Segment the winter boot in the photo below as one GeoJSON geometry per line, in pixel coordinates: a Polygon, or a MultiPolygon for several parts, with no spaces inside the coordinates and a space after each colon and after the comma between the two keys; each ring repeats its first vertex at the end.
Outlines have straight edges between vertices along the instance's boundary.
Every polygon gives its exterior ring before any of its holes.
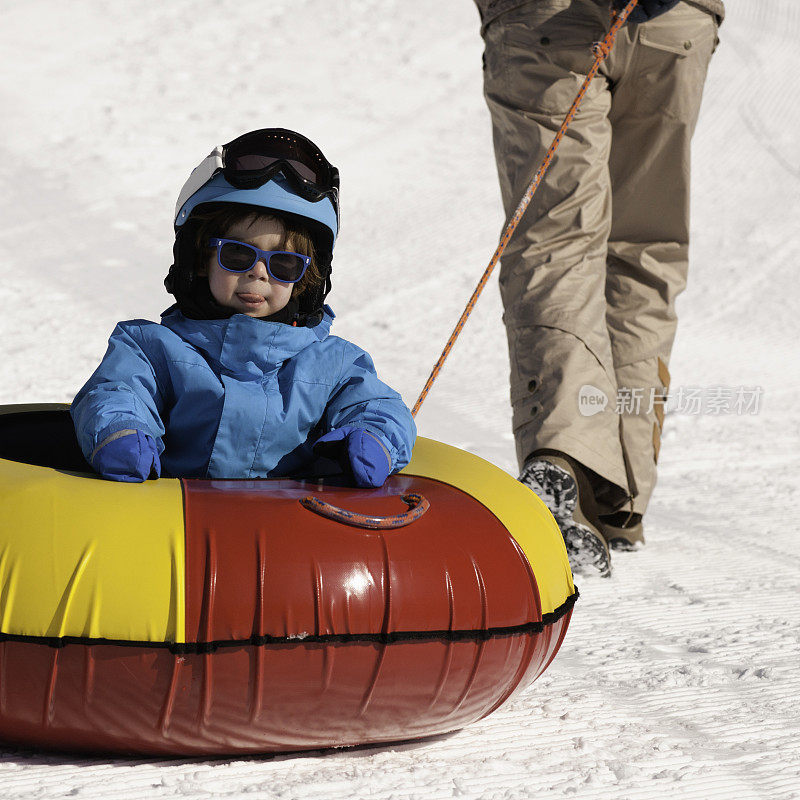
{"type": "Polygon", "coordinates": [[[599,518],[600,524],[600,531],[611,549],[634,550],[645,543],[642,520],[642,515],[623,511],[608,515],[604,515],[599,518]]]}
{"type": "Polygon", "coordinates": [[[579,465],[563,454],[548,451],[535,453],[525,464],[519,479],[536,493],[552,513],[562,533],[573,572],[581,574],[599,573],[603,578],[611,575],[610,555],[606,541],[601,532],[591,488],[579,465]]]}

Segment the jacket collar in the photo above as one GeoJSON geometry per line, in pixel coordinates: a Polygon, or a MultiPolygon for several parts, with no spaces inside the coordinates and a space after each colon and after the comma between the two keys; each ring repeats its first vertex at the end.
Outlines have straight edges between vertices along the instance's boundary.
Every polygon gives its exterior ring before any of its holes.
{"type": "Polygon", "coordinates": [[[161,314],[161,323],[201,352],[207,359],[220,365],[223,372],[240,377],[260,378],[265,372],[274,371],[284,362],[315,342],[324,340],[328,336],[334,315],[330,308],[325,306],[322,321],[313,328],[291,326],[283,323],[265,321],[237,313],[226,319],[210,320],[198,320],[187,318],[175,305],[161,314]]]}

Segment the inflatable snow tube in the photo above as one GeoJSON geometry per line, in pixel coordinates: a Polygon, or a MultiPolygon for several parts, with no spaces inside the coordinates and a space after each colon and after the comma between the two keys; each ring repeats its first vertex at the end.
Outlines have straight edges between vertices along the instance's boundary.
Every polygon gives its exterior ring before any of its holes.
{"type": "Polygon", "coordinates": [[[159,755],[222,755],[290,751],[414,739],[456,730],[492,712],[544,671],[562,643],[577,595],[559,529],[542,503],[512,477],[476,456],[420,437],[411,464],[379,489],[367,490],[292,480],[160,480],[139,484],[114,483],[91,476],[77,446],[66,406],[0,406],[0,742],[27,747],[159,755]]]}

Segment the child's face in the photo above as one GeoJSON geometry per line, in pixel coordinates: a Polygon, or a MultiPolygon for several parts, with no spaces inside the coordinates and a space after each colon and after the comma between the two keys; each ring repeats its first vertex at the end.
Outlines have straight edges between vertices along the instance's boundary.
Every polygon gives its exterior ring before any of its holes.
{"type": "MultiPolygon", "coordinates": [[[[215,250],[211,249],[206,268],[211,294],[220,305],[252,317],[266,317],[283,309],[291,298],[293,284],[276,281],[268,274],[264,260],[258,260],[248,272],[236,273],[222,269],[217,262],[215,250]]],[[[235,239],[252,245],[263,250],[284,250],[284,228],[279,220],[270,218],[257,218],[236,223],[227,230],[218,234],[224,238],[235,239]]]]}

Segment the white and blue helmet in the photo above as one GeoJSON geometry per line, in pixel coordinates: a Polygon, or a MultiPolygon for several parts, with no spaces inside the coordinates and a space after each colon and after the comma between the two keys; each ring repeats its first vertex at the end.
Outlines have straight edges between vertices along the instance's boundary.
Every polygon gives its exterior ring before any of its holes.
{"type": "Polygon", "coordinates": [[[321,319],[324,300],[329,291],[332,255],[339,228],[338,199],[339,183],[338,172],[308,139],[285,129],[264,129],[243,135],[227,145],[217,147],[194,169],[181,190],[176,204],[174,222],[175,231],[174,262],[165,281],[166,289],[174,295],[181,310],[189,316],[207,318],[220,315],[223,310],[216,305],[207,288],[207,281],[196,281],[196,255],[193,244],[195,227],[192,223],[194,213],[227,204],[241,205],[250,209],[274,212],[287,216],[307,229],[315,245],[317,267],[324,279],[319,289],[303,294],[300,305],[299,324],[314,325],[321,319]]]}

